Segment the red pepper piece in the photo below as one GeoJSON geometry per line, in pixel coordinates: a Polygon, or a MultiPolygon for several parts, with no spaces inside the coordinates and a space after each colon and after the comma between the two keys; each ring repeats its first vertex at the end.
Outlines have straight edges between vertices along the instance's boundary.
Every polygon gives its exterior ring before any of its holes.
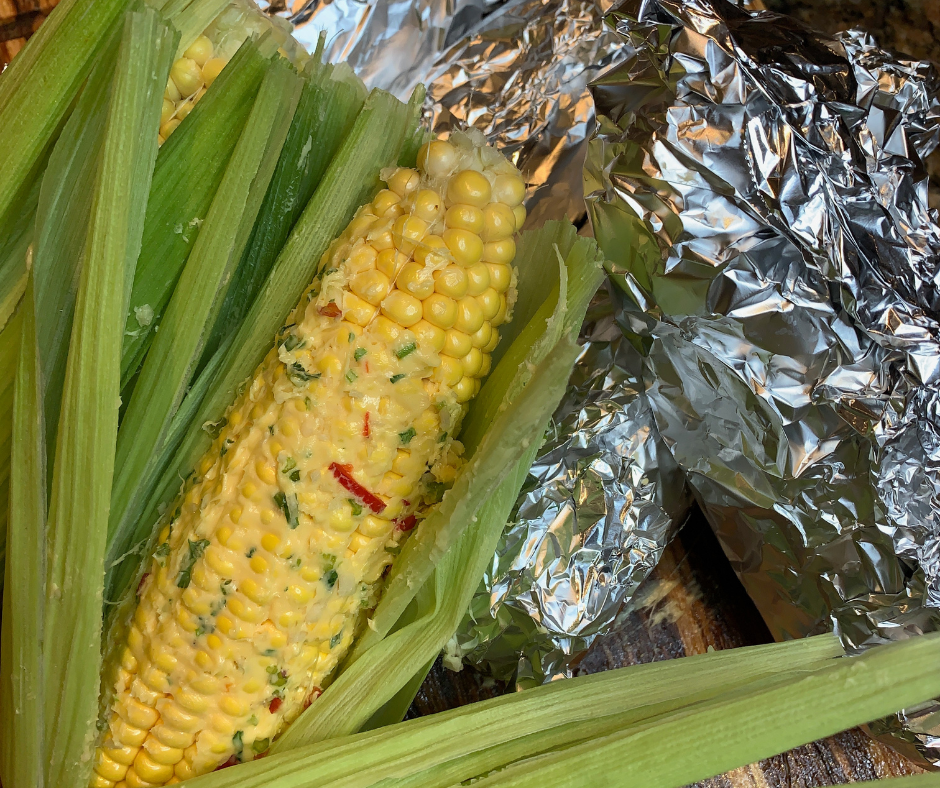
{"type": "Polygon", "coordinates": [[[227,768],[233,766],[238,765],[240,761],[238,760],[237,756],[233,754],[227,761],[217,767],[216,771],[227,768]]]}
{"type": "Polygon", "coordinates": [[[334,302],[330,302],[322,307],[318,308],[318,313],[323,316],[333,318],[341,316],[342,312],[338,305],[334,302]]]}
{"type": "Polygon", "coordinates": [[[411,514],[396,521],[396,528],[404,532],[410,531],[415,527],[417,520],[415,515],[411,514]]]}
{"type": "Polygon", "coordinates": [[[322,694],[322,689],[318,687],[314,687],[311,692],[305,700],[303,706],[303,710],[306,710],[312,703],[312,702],[322,694]]]}
{"type": "Polygon", "coordinates": [[[283,702],[280,697],[274,697],[269,704],[269,710],[272,714],[277,712],[283,702]]]}
{"type": "Polygon", "coordinates": [[[147,573],[144,573],[140,580],[137,588],[136,593],[138,597],[145,582],[150,575],[148,571],[147,573]]]}
{"type": "Polygon", "coordinates": [[[352,466],[332,462],[329,467],[334,476],[341,486],[358,498],[376,514],[380,513],[386,508],[386,504],[379,498],[354,479],[352,472],[352,466]]]}
{"type": "Polygon", "coordinates": [[[370,413],[367,411],[364,416],[364,421],[362,433],[363,437],[370,437],[370,413]]]}

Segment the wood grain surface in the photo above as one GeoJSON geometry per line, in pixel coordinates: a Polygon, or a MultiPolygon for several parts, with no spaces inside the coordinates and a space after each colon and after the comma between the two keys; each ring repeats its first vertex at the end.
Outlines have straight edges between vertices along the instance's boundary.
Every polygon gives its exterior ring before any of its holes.
{"type": "MultiPolygon", "coordinates": [[[[717,542],[701,515],[696,513],[666,552],[657,568],[639,590],[632,610],[626,615],[618,631],[598,639],[579,667],[579,672],[590,673],[633,664],[670,659],[714,649],[724,649],[769,642],[771,637],[761,618],[732,571],[717,542]]],[[[871,739],[859,730],[852,730],[701,783],[702,788],[804,788],[837,785],[916,773],[921,769],[885,745],[871,739]]],[[[421,689],[408,716],[420,716],[507,692],[512,689],[467,668],[458,674],[444,669],[438,660],[421,689]]]]}

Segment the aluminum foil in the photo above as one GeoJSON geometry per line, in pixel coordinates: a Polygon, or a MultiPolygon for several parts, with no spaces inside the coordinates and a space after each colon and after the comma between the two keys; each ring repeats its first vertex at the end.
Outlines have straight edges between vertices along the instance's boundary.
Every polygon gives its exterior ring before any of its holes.
{"type": "MultiPolygon", "coordinates": [[[[724,0],[626,0],[611,18],[625,46],[625,61],[595,86],[600,126],[587,160],[585,187],[596,235],[610,258],[623,257],[623,237],[646,236],[657,253],[626,258],[618,277],[632,297],[620,318],[647,350],[643,379],[657,428],[688,480],[742,581],[777,638],[795,637],[834,627],[850,651],[940,628],[940,217],[928,208],[925,158],[940,142],[940,81],[932,67],[882,51],[870,37],[855,30],[827,39],[778,14],[749,14],[724,0]]],[[[940,763],[940,704],[927,704],[878,730],[900,730],[929,758],[940,763]]]]}
{"type": "Polygon", "coordinates": [[[582,350],[564,398],[555,413],[543,444],[467,617],[447,649],[448,654],[485,667],[500,680],[515,680],[522,687],[569,675],[596,636],[610,629],[619,611],[654,567],[692,502],[677,464],[658,436],[638,372],[642,360],[610,316],[586,323],[582,350]]]}

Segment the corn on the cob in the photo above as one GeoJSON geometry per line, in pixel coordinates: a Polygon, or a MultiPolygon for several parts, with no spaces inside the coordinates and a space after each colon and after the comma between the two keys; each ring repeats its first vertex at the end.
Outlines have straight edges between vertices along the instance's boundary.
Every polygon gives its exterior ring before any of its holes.
{"type": "Polygon", "coordinates": [[[455,133],[450,142],[432,141],[421,150],[418,170],[399,168],[382,173],[388,187],[362,208],[320,261],[319,274],[277,336],[277,343],[220,424],[220,432],[164,524],[149,570],[138,588],[139,601],[113,681],[103,743],[97,751],[92,785],[101,788],[165,785],[265,752],[272,738],[316,696],[353,640],[363,612],[374,604],[377,585],[403,539],[454,477],[462,448],[455,438],[468,402],[478,391],[514,299],[514,233],[525,219],[524,186],[515,168],[479,138],[455,133]]]}
{"type": "Polygon", "coordinates": [[[237,0],[229,5],[219,16],[173,63],[165,90],[161,115],[158,141],[161,146],[188,115],[220,74],[243,41],[250,36],[270,30],[282,45],[280,54],[299,64],[306,56],[302,48],[289,36],[288,31],[278,28],[275,23],[282,20],[267,17],[252,3],[237,0]]]}

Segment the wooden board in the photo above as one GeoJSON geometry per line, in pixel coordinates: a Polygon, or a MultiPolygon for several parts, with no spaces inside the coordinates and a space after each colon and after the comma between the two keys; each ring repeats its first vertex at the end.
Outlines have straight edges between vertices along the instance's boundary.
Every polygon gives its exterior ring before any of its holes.
{"type": "MultiPolygon", "coordinates": [[[[700,513],[692,517],[678,538],[666,551],[659,565],[637,593],[635,608],[618,631],[598,639],[579,667],[579,672],[590,673],[628,665],[674,658],[704,652],[710,648],[723,649],[768,642],[772,638],[757,611],[733,573],[716,540],[700,513]]],[[[859,730],[852,730],[699,784],[704,788],[807,788],[834,785],[916,773],[921,770],[888,747],[873,740],[859,730]]],[[[456,674],[443,668],[438,660],[416,698],[408,716],[419,716],[501,694],[511,689],[469,669],[456,674]]]]}

